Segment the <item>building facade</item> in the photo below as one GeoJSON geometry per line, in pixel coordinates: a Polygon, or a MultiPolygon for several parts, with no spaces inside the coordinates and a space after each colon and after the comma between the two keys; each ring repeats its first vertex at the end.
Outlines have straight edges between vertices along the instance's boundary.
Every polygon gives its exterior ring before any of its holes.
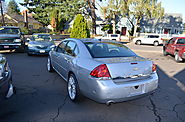
{"type": "Polygon", "coordinates": [[[146,19],[145,17],[141,20],[140,25],[140,32],[143,33],[149,33],[166,34],[182,34],[183,32],[183,23],[182,14],[172,13],[167,13],[160,19],[156,19],[154,18],[150,19],[146,19]]]}

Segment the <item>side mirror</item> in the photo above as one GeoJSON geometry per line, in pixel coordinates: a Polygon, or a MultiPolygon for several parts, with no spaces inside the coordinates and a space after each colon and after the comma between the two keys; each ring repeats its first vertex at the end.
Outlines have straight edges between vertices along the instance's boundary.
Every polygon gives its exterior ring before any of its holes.
{"type": "Polygon", "coordinates": [[[50,47],[52,52],[53,51],[55,50],[57,46],[55,45],[53,45],[50,47]]]}

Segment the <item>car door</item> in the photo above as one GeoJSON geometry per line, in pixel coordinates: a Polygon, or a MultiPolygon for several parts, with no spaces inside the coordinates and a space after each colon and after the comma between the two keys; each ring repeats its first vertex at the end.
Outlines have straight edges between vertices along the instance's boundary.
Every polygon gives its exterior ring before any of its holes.
{"type": "Polygon", "coordinates": [[[169,54],[174,54],[174,50],[175,46],[174,46],[176,39],[177,38],[174,38],[170,39],[166,46],[166,52],[171,53],[169,54]]]}
{"type": "Polygon", "coordinates": [[[65,72],[63,67],[62,67],[61,63],[65,62],[64,58],[65,52],[65,48],[68,41],[64,41],[60,43],[57,47],[55,51],[53,51],[52,55],[51,59],[52,57],[52,64],[56,71],[61,75],[62,75],[63,79],[64,78],[63,74],[65,74],[62,72],[65,72]]]}
{"type": "Polygon", "coordinates": [[[144,44],[148,44],[149,37],[148,39],[149,35],[147,35],[145,36],[141,39],[141,43],[144,44]]]}
{"type": "Polygon", "coordinates": [[[64,62],[61,63],[61,64],[64,69],[63,75],[67,80],[68,76],[68,72],[72,70],[73,70],[75,63],[74,59],[76,56],[78,51],[76,42],[72,41],[70,41],[66,44],[64,58],[64,62]]]}

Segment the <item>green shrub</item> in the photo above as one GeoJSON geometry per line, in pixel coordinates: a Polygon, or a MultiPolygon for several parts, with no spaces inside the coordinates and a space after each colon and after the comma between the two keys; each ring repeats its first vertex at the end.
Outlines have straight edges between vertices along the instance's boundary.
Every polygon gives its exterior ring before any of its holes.
{"type": "Polygon", "coordinates": [[[70,36],[72,38],[89,38],[90,36],[90,32],[87,25],[87,22],[84,17],[80,14],[78,14],[75,19],[73,25],[72,29],[69,31],[71,31],[70,36]]]}

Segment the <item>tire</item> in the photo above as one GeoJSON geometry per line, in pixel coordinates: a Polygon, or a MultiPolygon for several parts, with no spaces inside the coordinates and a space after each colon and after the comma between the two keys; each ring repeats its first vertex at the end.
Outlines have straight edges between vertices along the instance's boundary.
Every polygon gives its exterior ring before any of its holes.
{"type": "Polygon", "coordinates": [[[80,91],[77,80],[74,74],[70,74],[68,79],[68,83],[67,87],[68,95],[71,101],[75,102],[79,101],[79,100],[81,96],[80,91]]]}
{"type": "Polygon", "coordinates": [[[137,40],[136,43],[136,45],[141,45],[141,40],[137,40]]]}
{"type": "Polygon", "coordinates": [[[178,52],[175,52],[174,56],[175,54],[175,61],[178,63],[183,61],[183,59],[179,56],[178,52]]]}
{"type": "Polygon", "coordinates": [[[159,44],[159,42],[158,41],[154,41],[154,46],[158,46],[159,44]]]}
{"type": "Polygon", "coordinates": [[[50,57],[48,57],[47,66],[48,73],[49,72],[53,72],[54,70],[52,66],[50,57]]]}

